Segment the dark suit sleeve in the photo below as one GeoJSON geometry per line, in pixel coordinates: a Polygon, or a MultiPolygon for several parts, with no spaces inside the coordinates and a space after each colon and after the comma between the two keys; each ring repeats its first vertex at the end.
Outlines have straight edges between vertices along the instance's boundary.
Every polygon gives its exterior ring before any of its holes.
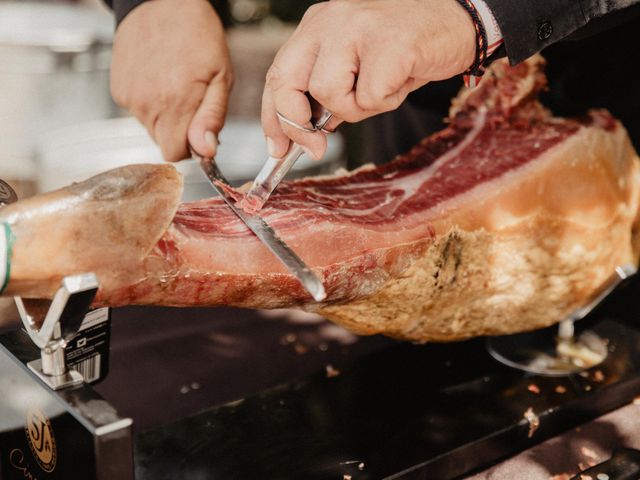
{"type": "Polygon", "coordinates": [[[614,15],[623,21],[624,15],[619,15],[621,10],[633,6],[640,7],[640,0],[485,0],[500,26],[504,39],[504,48],[511,63],[515,64],[522,61],[546,47],[567,37],[588,30],[591,23],[605,25],[611,22],[601,22],[606,16],[614,15]]]}
{"type": "Polygon", "coordinates": [[[137,6],[147,0],[105,0],[105,2],[114,12],[116,19],[116,24],[119,24],[126,15],[137,6]]]}
{"type": "MultiPolygon", "coordinates": [[[[104,0],[107,5],[114,11],[116,19],[116,24],[119,24],[124,19],[126,15],[136,7],[148,0],[104,0]]],[[[230,15],[227,0],[210,0],[210,4],[215,8],[226,27],[230,24],[230,15]]]]}

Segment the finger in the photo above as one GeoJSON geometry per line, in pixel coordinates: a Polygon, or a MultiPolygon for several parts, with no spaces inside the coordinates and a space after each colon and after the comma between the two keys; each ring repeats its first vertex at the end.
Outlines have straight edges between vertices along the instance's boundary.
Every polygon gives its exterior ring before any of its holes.
{"type": "MultiPolygon", "coordinates": [[[[298,141],[300,138],[298,133],[302,133],[294,128],[282,123],[276,114],[272,99],[270,90],[266,88],[263,94],[262,111],[262,124],[266,139],[269,155],[274,158],[282,158],[287,152],[291,143],[291,139],[301,144],[311,158],[318,159],[322,157],[326,148],[326,139],[316,143],[320,143],[320,151],[312,152],[304,145],[298,141]]],[[[320,132],[306,135],[323,136],[320,132]]]]}
{"type": "Polygon", "coordinates": [[[214,157],[217,151],[218,141],[218,135],[224,124],[227,108],[227,104],[230,87],[230,82],[222,71],[213,78],[207,87],[203,97],[188,127],[187,135],[189,143],[193,148],[197,152],[201,155],[209,157],[214,157]]]}
{"type": "Polygon", "coordinates": [[[344,120],[341,118],[335,115],[333,115],[331,119],[326,123],[322,130],[326,133],[333,133],[344,120]]]}
{"type": "Polygon", "coordinates": [[[355,86],[358,70],[358,59],[355,51],[342,48],[334,48],[331,44],[326,47],[323,47],[314,65],[309,82],[309,92],[316,100],[336,116],[350,122],[356,122],[367,116],[364,110],[356,103],[355,86]]]}
{"type": "Polygon", "coordinates": [[[263,92],[261,116],[261,120],[263,129],[267,144],[267,149],[271,157],[276,158],[282,158],[286,153],[289,147],[290,140],[283,131],[276,114],[272,98],[271,91],[268,87],[263,92]]]}
{"type": "Polygon", "coordinates": [[[276,90],[271,93],[272,96],[273,108],[269,113],[271,120],[277,122],[281,131],[291,140],[302,146],[310,157],[315,159],[319,159],[323,156],[326,149],[326,138],[317,132],[306,132],[287,123],[278,118],[276,111],[292,122],[304,127],[311,128],[312,110],[307,96],[301,91],[291,88],[284,87],[276,90]]]}
{"type": "Polygon", "coordinates": [[[406,55],[401,54],[392,48],[386,48],[381,51],[373,53],[366,52],[363,56],[356,88],[356,103],[364,110],[368,111],[371,115],[394,110],[399,107],[406,97],[415,87],[415,81],[412,76],[413,65],[406,59],[406,55]]]}
{"type": "Polygon", "coordinates": [[[315,160],[321,159],[326,151],[327,145],[326,135],[319,131],[313,132],[305,132],[297,128],[281,122],[282,128],[285,134],[294,142],[301,146],[309,157],[315,160]]]}
{"type": "Polygon", "coordinates": [[[187,141],[187,132],[191,117],[190,112],[179,112],[172,110],[163,112],[159,115],[153,127],[153,137],[159,146],[166,161],[173,162],[185,159],[189,157],[187,141]]]}
{"type": "MultiPolygon", "coordinates": [[[[321,158],[326,148],[326,140],[322,134],[304,132],[278,120],[276,111],[291,121],[299,125],[310,128],[312,113],[311,106],[305,93],[308,89],[309,78],[316,58],[318,46],[312,36],[303,38],[299,37],[293,39],[279,52],[269,73],[265,90],[269,90],[266,100],[270,103],[263,110],[263,119],[264,125],[271,126],[272,131],[276,130],[274,121],[278,123],[280,129],[289,138],[304,147],[312,158],[321,158]]],[[[273,138],[265,131],[269,143],[277,142],[276,149],[279,153],[284,143],[279,136],[273,138]]]]}

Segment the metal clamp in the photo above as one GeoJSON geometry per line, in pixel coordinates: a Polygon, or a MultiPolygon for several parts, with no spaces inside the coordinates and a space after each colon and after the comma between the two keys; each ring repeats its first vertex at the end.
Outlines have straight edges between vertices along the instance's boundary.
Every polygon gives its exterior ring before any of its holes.
{"type": "MultiPolygon", "coordinates": [[[[83,320],[95,297],[99,285],[94,272],[63,277],[62,284],[51,302],[13,297],[26,331],[33,342],[40,348],[42,358],[27,363],[27,366],[54,390],[81,384],[84,380],[81,374],[75,370],[69,370],[66,363],[65,350],[67,344],[78,332],[83,320]],[[43,314],[43,306],[49,308],[43,314]]],[[[4,181],[0,180],[0,208],[17,200],[16,192],[4,181]]]]}
{"type": "Polygon", "coordinates": [[[312,127],[307,127],[291,120],[276,110],[276,115],[280,121],[294,128],[307,133],[312,133],[321,132],[325,134],[333,133],[333,131],[325,129],[326,126],[333,116],[333,114],[321,106],[318,119],[313,118],[311,119],[312,127]]]}
{"type": "Polygon", "coordinates": [[[75,370],[69,370],[66,363],[65,354],[65,349],[69,341],[77,334],[84,318],[93,301],[98,289],[98,282],[94,273],[87,273],[65,277],[60,288],[55,295],[45,315],[30,314],[27,306],[34,307],[34,301],[24,300],[20,297],[14,297],[18,310],[26,331],[34,343],[40,348],[42,358],[27,363],[29,368],[54,390],[65,388],[83,383],[84,379],[80,373],[75,370]]]}

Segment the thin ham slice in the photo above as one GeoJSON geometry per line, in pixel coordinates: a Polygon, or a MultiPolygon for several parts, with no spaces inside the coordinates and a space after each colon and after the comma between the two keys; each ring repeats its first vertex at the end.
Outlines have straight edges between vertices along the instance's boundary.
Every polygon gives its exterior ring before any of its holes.
{"type": "MultiPolygon", "coordinates": [[[[381,167],[368,166],[349,173],[282,183],[260,214],[322,278],[329,297],[321,304],[316,304],[298,283],[218,198],[179,205],[172,221],[167,221],[159,241],[150,234],[145,254],[124,262],[104,248],[104,257],[111,259],[111,269],[98,264],[94,270],[102,281],[98,304],[225,305],[266,308],[298,307],[317,312],[361,334],[381,333],[417,341],[462,339],[477,335],[509,333],[543,327],[560,320],[593,297],[618,265],[638,262],[637,225],[640,180],[638,159],[623,127],[605,111],[593,111],[579,119],[556,119],[536,101],[536,94],[546,85],[539,56],[514,68],[497,61],[476,89],[463,92],[452,104],[449,127],[419,143],[412,151],[381,167]]],[[[8,293],[31,294],[27,286],[38,284],[38,278],[21,278],[21,266],[12,275],[8,293]]],[[[15,206],[0,212],[0,217],[11,218],[17,232],[27,216],[10,215],[15,206]]],[[[78,270],[72,259],[60,274],[78,270]]]]}

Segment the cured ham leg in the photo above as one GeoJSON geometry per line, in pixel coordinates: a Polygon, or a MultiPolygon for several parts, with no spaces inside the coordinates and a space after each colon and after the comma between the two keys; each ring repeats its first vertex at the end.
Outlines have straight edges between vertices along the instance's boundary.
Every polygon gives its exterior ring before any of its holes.
{"type": "Polygon", "coordinates": [[[104,292],[119,288],[128,282],[139,280],[145,274],[140,270],[142,262],[168,228],[176,212],[182,190],[182,180],[179,173],[171,165],[135,165],[112,170],[71,186],[24,200],[0,209],[0,226],[4,221],[11,229],[10,280],[4,295],[20,295],[30,298],[51,298],[59,287],[63,276],[87,272],[96,272],[104,292]]]}
{"type": "MultiPolygon", "coordinates": [[[[549,326],[592,298],[617,265],[638,261],[637,224],[640,180],[637,157],[623,127],[605,111],[593,111],[581,119],[556,119],[536,101],[536,94],[545,84],[540,57],[513,68],[496,61],[478,88],[463,92],[453,103],[448,128],[424,140],[410,152],[381,167],[364,167],[351,173],[282,183],[260,214],[323,279],[329,297],[317,305],[283,267],[218,198],[177,206],[178,182],[162,183],[169,194],[151,201],[152,188],[139,192],[137,201],[110,210],[108,216],[90,221],[92,204],[80,202],[75,208],[86,210],[86,229],[94,228],[101,237],[99,248],[89,235],[61,224],[53,247],[31,238],[56,225],[56,212],[34,224],[29,210],[44,212],[54,195],[82,196],[83,184],[0,210],[0,220],[7,220],[16,236],[12,275],[7,292],[33,296],[48,294],[59,275],[92,269],[101,281],[98,304],[225,305],[266,308],[298,307],[314,311],[361,334],[381,333],[417,341],[462,339],[477,335],[509,333],[549,326]],[[150,218],[153,228],[131,245],[125,224],[144,232],[150,218]],[[46,257],[52,261],[44,270],[37,268],[46,257]],[[101,223],[124,226],[112,230],[101,223]],[[138,205],[138,213],[130,212],[131,205],[138,205]]],[[[88,181],[94,185],[144,169],[146,175],[168,175],[166,167],[137,166],[115,171],[88,181]]]]}

